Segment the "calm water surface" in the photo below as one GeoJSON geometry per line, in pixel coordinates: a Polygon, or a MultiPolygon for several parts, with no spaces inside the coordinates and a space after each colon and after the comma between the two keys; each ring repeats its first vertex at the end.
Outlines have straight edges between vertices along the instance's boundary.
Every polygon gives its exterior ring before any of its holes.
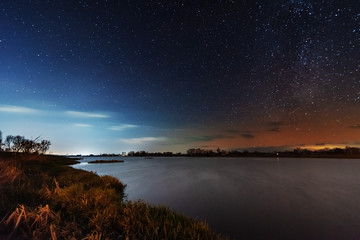
{"type": "Polygon", "coordinates": [[[95,172],[100,175],[111,175],[118,178],[127,185],[126,192],[129,200],[142,199],[153,204],[161,204],[186,214],[206,221],[216,231],[236,239],[333,239],[360,240],[360,160],[332,159],[282,159],[260,158],[159,158],[149,159],[124,157],[125,163],[97,164],[85,164],[90,160],[106,158],[86,158],[79,164],[73,167],[95,172]]]}

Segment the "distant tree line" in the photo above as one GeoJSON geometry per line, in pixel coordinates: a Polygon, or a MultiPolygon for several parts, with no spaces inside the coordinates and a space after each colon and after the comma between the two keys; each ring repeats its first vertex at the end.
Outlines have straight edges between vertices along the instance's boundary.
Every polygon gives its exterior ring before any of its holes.
{"type": "Polygon", "coordinates": [[[241,151],[237,150],[224,150],[219,148],[215,150],[204,149],[200,148],[194,148],[188,149],[185,154],[178,152],[179,153],[167,152],[158,152],[136,151],[131,151],[126,154],[125,152],[122,154],[106,154],[96,155],[90,154],[90,156],[120,156],[143,157],[180,157],[178,156],[187,157],[264,157],[287,158],[360,158],[360,148],[348,146],[344,148],[334,148],[332,149],[326,148],[318,150],[310,150],[303,148],[297,148],[293,150],[275,152],[277,151],[269,152],[253,151],[245,150],[241,151]]]}
{"type": "Polygon", "coordinates": [[[218,147],[216,151],[203,149],[199,148],[192,148],[187,150],[187,156],[224,156],[230,153],[228,152],[227,152],[219,148],[218,147]]]}
{"type": "Polygon", "coordinates": [[[131,151],[126,155],[131,156],[140,156],[145,157],[143,156],[158,157],[169,157],[178,156],[182,156],[182,155],[179,151],[178,153],[168,152],[156,152],[138,151],[131,151]]]}
{"type": "Polygon", "coordinates": [[[279,158],[277,157],[292,158],[290,157],[299,158],[360,158],[360,148],[348,146],[344,148],[334,148],[332,149],[326,148],[318,150],[312,150],[297,148],[291,151],[267,152],[253,151],[245,150],[241,151],[237,150],[225,150],[218,148],[216,150],[212,150],[199,148],[194,148],[188,149],[185,154],[180,153],[164,152],[159,152],[133,151],[128,152],[127,156],[142,157],[150,156],[159,157],[174,157],[178,156],[197,157],[272,157],[279,158]]]}
{"type": "Polygon", "coordinates": [[[360,158],[360,148],[348,146],[344,148],[334,148],[332,149],[326,148],[318,150],[312,150],[297,148],[292,151],[268,152],[263,152],[255,151],[251,152],[247,150],[241,151],[235,150],[225,151],[218,148],[216,151],[203,149],[199,148],[187,150],[186,156],[197,157],[282,157],[309,158],[360,158]]]}
{"type": "Polygon", "coordinates": [[[44,154],[49,150],[51,143],[49,140],[40,140],[40,137],[38,137],[33,140],[27,139],[23,136],[18,135],[14,136],[13,135],[9,135],[3,140],[2,136],[2,132],[0,130],[0,151],[11,152],[18,152],[44,154]]]}

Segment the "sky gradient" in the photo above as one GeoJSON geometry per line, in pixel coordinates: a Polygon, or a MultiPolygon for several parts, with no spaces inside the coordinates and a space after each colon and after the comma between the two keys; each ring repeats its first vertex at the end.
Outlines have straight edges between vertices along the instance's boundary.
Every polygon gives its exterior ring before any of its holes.
{"type": "Polygon", "coordinates": [[[215,1],[60,1],[15,1],[5,0],[0,3],[0,129],[4,135],[21,135],[33,139],[38,136],[52,141],[51,152],[60,154],[119,153],[133,150],[185,152],[189,148],[257,149],[280,150],[298,147],[320,148],[332,146],[360,146],[360,5],[357,0],[343,1],[215,1]]]}

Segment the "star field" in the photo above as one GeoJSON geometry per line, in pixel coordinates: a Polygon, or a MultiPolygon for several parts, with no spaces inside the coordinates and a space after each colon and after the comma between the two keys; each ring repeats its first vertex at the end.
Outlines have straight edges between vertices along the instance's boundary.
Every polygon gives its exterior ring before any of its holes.
{"type": "Polygon", "coordinates": [[[4,134],[25,134],[33,137],[40,135],[53,141],[53,151],[61,153],[117,152],[135,150],[164,151],[184,151],[190,147],[226,148],[277,147],[359,145],[360,103],[360,4],[356,1],[303,1],[299,0],[281,1],[172,1],[119,1],[1,1],[0,7],[0,127],[4,134]],[[28,109],[32,111],[9,111],[14,109],[28,109]],[[48,127],[39,128],[41,122],[48,127]],[[83,114],[68,114],[75,111],[83,114]]]}

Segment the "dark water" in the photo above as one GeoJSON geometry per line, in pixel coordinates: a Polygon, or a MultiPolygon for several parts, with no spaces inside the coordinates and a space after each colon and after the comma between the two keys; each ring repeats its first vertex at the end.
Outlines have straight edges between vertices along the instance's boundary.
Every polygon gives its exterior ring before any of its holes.
{"type": "MultiPolygon", "coordinates": [[[[126,157],[124,163],[100,164],[81,164],[74,167],[96,172],[101,175],[105,174],[115,176],[127,185],[127,192],[129,200],[143,199],[149,203],[167,205],[171,208],[206,221],[216,231],[236,239],[337,239],[351,240],[360,239],[360,160],[330,159],[305,159],[235,158],[161,158],[147,159],[126,157]]],[[[88,157],[85,161],[91,161],[88,157]]]]}

